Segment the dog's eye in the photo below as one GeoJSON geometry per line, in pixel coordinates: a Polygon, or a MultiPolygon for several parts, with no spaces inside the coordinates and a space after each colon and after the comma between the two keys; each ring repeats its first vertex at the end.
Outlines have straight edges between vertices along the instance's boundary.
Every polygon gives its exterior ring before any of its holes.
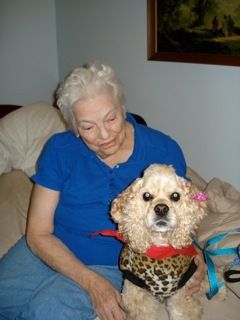
{"type": "Polygon", "coordinates": [[[180,194],[177,192],[175,192],[171,194],[170,197],[171,200],[176,202],[180,200],[180,194]]]}
{"type": "Polygon", "coordinates": [[[143,195],[144,202],[145,201],[149,201],[153,199],[153,197],[149,192],[145,192],[143,195]]]}

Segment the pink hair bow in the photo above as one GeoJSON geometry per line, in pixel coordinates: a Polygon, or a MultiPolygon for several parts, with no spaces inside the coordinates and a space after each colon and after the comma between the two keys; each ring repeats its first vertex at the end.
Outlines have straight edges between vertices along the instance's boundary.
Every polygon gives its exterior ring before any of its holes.
{"type": "Polygon", "coordinates": [[[207,201],[208,199],[208,198],[207,194],[203,192],[199,192],[199,193],[193,196],[192,199],[199,202],[203,201],[207,201]]]}

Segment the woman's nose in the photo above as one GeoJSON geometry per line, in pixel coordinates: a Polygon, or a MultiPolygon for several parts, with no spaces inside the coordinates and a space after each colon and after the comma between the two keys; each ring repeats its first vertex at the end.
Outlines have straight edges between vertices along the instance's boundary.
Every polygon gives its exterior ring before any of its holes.
{"type": "Polygon", "coordinates": [[[99,131],[100,136],[101,138],[106,140],[109,136],[109,132],[107,128],[106,129],[104,125],[102,126],[101,127],[99,131]]]}

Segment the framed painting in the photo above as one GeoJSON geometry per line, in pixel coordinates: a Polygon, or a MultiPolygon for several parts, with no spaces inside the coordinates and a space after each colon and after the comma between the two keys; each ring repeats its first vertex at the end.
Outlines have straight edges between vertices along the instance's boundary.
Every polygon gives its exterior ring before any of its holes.
{"type": "Polygon", "coordinates": [[[148,60],[169,61],[193,63],[199,63],[225,65],[240,66],[240,0],[147,0],[148,26],[148,60]]]}

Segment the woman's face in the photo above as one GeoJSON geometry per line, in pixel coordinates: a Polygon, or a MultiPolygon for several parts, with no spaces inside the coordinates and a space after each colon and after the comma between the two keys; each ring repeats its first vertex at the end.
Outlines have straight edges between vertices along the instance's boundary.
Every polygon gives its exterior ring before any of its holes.
{"type": "Polygon", "coordinates": [[[104,159],[115,154],[120,148],[125,138],[126,123],[125,118],[124,109],[118,102],[117,103],[110,92],[104,92],[95,96],[75,103],[73,110],[77,125],[78,132],[81,137],[87,146],[101,158],[104,159]]]}

